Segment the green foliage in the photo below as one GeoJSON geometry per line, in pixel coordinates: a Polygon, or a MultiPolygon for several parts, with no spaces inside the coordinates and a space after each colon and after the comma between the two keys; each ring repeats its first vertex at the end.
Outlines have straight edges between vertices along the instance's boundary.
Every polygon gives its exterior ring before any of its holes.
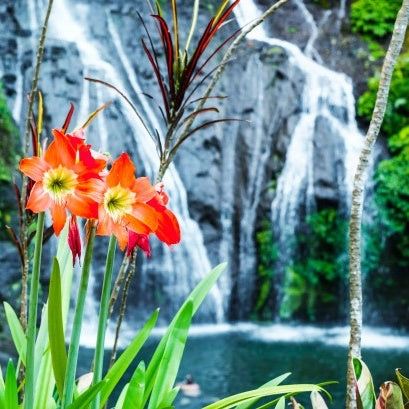
{"type": "Polygon", "coordinates": [[[3,181],[10,182],[12,172],[18,161],[19,157],[19,135],[18,130],[9,111],[2,87],[0,82],[0,182],[3,181]]]}
{"type": "Polygon", "coordinates": [[[397,13],[402,2],[399,0],[357,0],[352,3],[350,15],[352,28],[354,32],[370,36],[372,38],[381,38],[392,32],[397,13]]]}
{"type": "Polygon", "coordinates": [[[5,230],[4,226],[11,224],[12,216],[15,210],[14,202],[10,198],[13,189],[11,188],[12,174],[18,162],[20,155],[20,151],[19,147],[20,143],[18,130],[14,122],[10,112],[7,106],[6,100],[0,82],[0,193],[0,240],[8,238],[8,234],[5,230]]]}
{"type": "Polygon", "coordinates": [[[330,0],[313,0],[313,2],[319,5],[323,8],[327,8],[326,9],[330,8],[331,4],[330,6],[330,0]]]}
{"type": "Polygon", "coordinates": [[[313,320],[315,319],[317,310],[326,311],[320,315],[324,320],[326,313],[330,318],[338,315],[338,300],[339,292],[346,274],[345,262],[341,260],[341,256],[345,254],[346,246],[346,221],[340,217],[338,211],[332,208],[325,208],[307,217],[307,230],[298,237],[296,257],[292,265],[287,267],[283,302],[281,306],[280,314],[284,318],[296,317],[313,320]]]}
{"type": "MultiPolygon", "coordinates": [[[[398,59],[392,79],[391,84],[389,97],[382,127],[382,131],[389,137],[395,134],[404,127],[409,125],[409,53],[403,53],[398,59]]],[[[368,90],[359,98],[358,105],[358,114],[369,121],[372,115],[379,83],[379,72],[368,80],[368,90]]]]}
{"type": "Polygon", "coordinates": [[[265,309],[266,303],[271,293],[274,273],[274,263],[277,258],[277,251],[274,242],[271,223],[272,222],[267,219],[262,221],[260,230],[256,234],[256,239],[258,255],[258,265],[257,267],[258,283],[257,287],[258,291],[254,308],[257,318],[266,319],[271,319],[270,313],[269,309],[265,309]]]}

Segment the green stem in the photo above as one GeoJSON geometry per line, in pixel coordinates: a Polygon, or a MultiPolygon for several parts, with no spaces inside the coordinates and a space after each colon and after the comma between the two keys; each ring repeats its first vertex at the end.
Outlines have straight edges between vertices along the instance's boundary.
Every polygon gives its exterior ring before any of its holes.
{"type": "MultiPolygon", "coordinates": [[[[94,364],[93,383],[94,385],[102,380],[102,375],[104,354],[105,336],[107,324],[109,304],[112,282],[112,275],[117,241],[115,236],[111,235],[107,254],[105,272],[103,282],[100,305],[97,340],[94,358],[94,364]]],[[[100,405],[100,394],[97,394],[93,402],[92,407],[94,409],[99,409],[100,405]]]]}
{"type": "Polygon", "coordinates": [[[35,345],[36,331],[37,313],[39,290],[39,285],[41,261],[42,247],[45,213],[43,212],[38,214],[33,265],[29,304],[29,314],[27,332],[26,372],[26,379],[24,407],[26,409],[32,409],[34,406],[35,373],[34,363],[35,361],[35,345]]]}
{"type": "Polygon", "coordinates": [[[73,400],[73,396],[75,381],[76,369],[78,357],[79,345],[85,301],[87,292],[93,248],[96,230],[96,226],[92,226],[87,243],[84,260],[75,308],[71,337],[68,354],[64,388],[62,403],[62,408],[65,408],[71,404],[73,400]]]}

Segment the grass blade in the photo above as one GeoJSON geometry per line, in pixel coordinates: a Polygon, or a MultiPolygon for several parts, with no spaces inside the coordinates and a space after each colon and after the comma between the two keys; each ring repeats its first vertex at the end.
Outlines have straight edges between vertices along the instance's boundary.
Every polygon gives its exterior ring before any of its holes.
{"type": "Polygon", "coordinates": [[[151,397],[149,403],[148,409],[155,409],[163,406],[162,405],[163,401],[172,390],[178,371],[183,354],[193,314],[193,303],[190,301],[183,307],[177,319],[171,328],[158,369],[158,371],[152,391],[151,397]]]}
{"type": "Polygon", "coordinates": [[[157,320],[159,311],[157,309],[151,316],[143,328],[139,332],[108,372],[104,378],[105,383],[101,390],[101,394],[100,409],[104,406],[113,390],[139,351],[146,341],[157,320]]]}
{"type": "Polygon", "coordinates": [[[56,385],[60,398],[62,398],[63,394],[67,357],[65,343],[61,301],[62,297],[61,290],[61,281],[60,270],[58,260],[54,257],[50,282],[49,287],[48,314],[49,336],[49,340],[52,363],[56,385]]]}

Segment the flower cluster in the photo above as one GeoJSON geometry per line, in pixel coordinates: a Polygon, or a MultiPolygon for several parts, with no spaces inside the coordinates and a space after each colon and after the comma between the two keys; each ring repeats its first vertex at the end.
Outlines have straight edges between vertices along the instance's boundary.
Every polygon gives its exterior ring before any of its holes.
{"type": "Polygon", "coordinates": [[[54,138],[42,155],[21,159],[20,170],[35,182],[31,190],[27,203],[26,208],[36,213],[50,209],[54,232],[58,236],[65,224],[68,210],[71,216],[70,231],[69,243],[74,257],[80,254],[80,246],[77,239],[78,231],[76,224],[76,216],[93,220],[97,227],[96,235],[115,235],[122,250],[128,245],[128,255],[136,245],[141,247],[149,257],[150,253],[148,235],[154,233],[160,240],[169,245],[178,243],[180,239],[180,231],[178,222],[174,214],[167,208],[168,198],[163,189],[163,184],[152,185],[146,177],[135,178],[135,167],[128,155],[124,152],[113,162],[109,170],[107,157],[92,150],[90,145],[85,143],[82,128],[70,134],[61,130],[53,129],[54,138]]]}

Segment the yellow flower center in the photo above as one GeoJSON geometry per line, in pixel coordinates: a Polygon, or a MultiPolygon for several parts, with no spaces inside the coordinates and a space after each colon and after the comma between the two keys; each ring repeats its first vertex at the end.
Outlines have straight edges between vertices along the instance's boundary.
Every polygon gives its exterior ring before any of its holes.
{"type": "Polygon", "coordinates": [[[77,175],[71,170],[64,167],[60,165],[58,168],[51,169],[47,171],[44,175],[43,180],[43,185],[45,190],[52,198],[56,202],[61,205],[67,195],[69,195],[73,193],[77,184],[77,175]]]}
{"type": "Polygon", "coordinates": [[[119,185],[110,188],[105,192],[104,197],[104,207],[106,211],[110,216],[114,222],[118,222],[126,213],[130,213],[132,209],[132,205],[135,201],[136,194],[128,189],[126,189],[119,185]]]}

